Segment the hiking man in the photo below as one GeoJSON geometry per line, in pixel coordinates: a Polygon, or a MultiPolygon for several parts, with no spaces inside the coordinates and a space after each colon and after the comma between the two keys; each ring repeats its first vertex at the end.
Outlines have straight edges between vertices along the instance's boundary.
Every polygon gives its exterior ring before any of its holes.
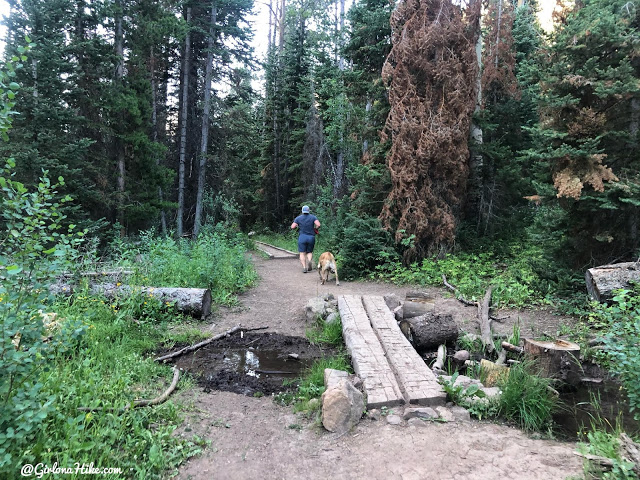
{"type": "Polygon", "coordinates": [[[298,241],[298,249],[300,257],[300,261],[303,267],[303,273],[313,270],[313,252],[315,244],[315,236],[321,224],[315,216],[310,214],[310,207],[306,205],[302,207],[302,214],[295,218],[291,225],[291,229],[299,228],[300,230],[298,241]]]}

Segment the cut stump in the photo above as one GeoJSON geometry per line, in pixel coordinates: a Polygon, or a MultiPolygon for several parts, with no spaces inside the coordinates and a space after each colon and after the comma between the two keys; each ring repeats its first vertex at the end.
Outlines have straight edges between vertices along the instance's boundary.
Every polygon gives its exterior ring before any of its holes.
{"type": "Polygon", "coordinates": [[[524,350],[525,354],[533,358],[540,368],[540,374],[543,376],[556,379],[571,385],[576,385],[580,383],[581,375],[581,367],[579,359],[580,350],[580,346],[575,343],[562,340],[548,341],[542,341],[524,338],[524,350]]]}
{"type": "Polygon", "coordinates": [[[604,301],[612,299],[614,290],[624,288],[630,288],[630,282],[640,282],[640,263],[636,262],[626,262],[622,263],[601,266],[593,268],[587,270],[585,276],[587,290],[590,296],[595,300],[600,301],[604,301]]]}

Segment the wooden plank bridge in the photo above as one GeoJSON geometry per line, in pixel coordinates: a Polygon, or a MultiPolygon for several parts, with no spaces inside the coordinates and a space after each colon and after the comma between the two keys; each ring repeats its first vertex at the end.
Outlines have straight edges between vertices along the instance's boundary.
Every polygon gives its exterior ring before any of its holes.
{"type": "Polygon", "coordinates": [[[299,258],[299,254],[273,245],[258,241],[255,241],[256,246],[259,250],[263,252],[271,259],[294,259],[299,258]]]}
{"type": "Polygon", "coordinates": [[[393,407],[402,404],[416,404],[426,406],[445,405],[446,395],[435,376],[402,333],[396,322],[394,315],[387,306],[382,296],[343,295],[338,298],[338,306],[342,323],[343,335],[347,349],[352,358],[354,370],[362,380],[367,399],[367,408],[393,407]]]}

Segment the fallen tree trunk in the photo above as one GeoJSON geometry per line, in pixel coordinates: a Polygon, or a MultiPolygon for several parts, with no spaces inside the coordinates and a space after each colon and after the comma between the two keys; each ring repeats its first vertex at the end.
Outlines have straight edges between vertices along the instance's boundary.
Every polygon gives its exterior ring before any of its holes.
{"type": "Polygon", "coordinates": [[[405,300],[402,306],[402,319],[408,319],[431,313],[434,311],[435,305],[435,299],[431,296],[425,293],[419,292],[408,292],[406,295],[405,300]]]}
{"type": "Polygon", "coordinates": [[[437,349],[440,345],[445,344],[453,345],[456,341],[458,337],[458,327],[451,314],[437,314],[433,312],[412,318],[404,318],[400,323],[400,328],[405,335],[412,343],[415,349],[420,353],[437,349]]]}
{"type": "Polygon", "coordinates": [[[524,352],[535,360],[540,369],[540,374],[545,377],[552,378],[559,380],[570,385],[576,385],[580,383],[581,379],[581,366],[579,360],[580,346],[572,342],[568,342],[563,340],[547,341],[541,341],[524,338],[524,352]]]}
{"type": "Polygon", "coordinates": [[[132,275],[135,273],[131,270],[106,270],[104,271],[95,271],[89,272],[71,273],[67,272],[60,274],[60,278],[68,278],[73,277],[77,275],[81,277],[112,277],[132,275]]]}
{"type": "MultiPolygon", "coordinates": [[[[117,297],[127,297],[138,292],[155,298],[163,302],[169,302],[175,304],[176,308],[181,312],[189,314],[195,317],[207,317],[211,312],[212,301],[210,289],[169,287],[148,287],[144,286],[136,287],[111,283],[105,284],[96,284],[90,285],[89,289],[92,294],[102,295],[109,299],[113,299],[117,297]]],[[[67,284],[53,284],[49,286],[50,293],[68,295],[73,294],[74,286],[67,284]]]]}
{"type": "Polygon", "coordinates": [[[594,300],[601,301],[611,300],[613,297],[613,291],[617,289],[626,288],[630,288],[630,282],[636,282],[640,281],[640,263],[636,262],[621,263],[596,267],[587,270],[585,274],[586,285],[588,293],[594,300]]]}

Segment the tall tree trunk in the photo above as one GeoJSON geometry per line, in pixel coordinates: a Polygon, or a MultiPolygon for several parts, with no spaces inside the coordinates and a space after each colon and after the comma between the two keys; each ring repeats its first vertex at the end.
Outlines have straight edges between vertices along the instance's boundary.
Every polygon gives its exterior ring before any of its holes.
{"type": "MultiPolygon", "coordinates": [[[[153,45],[150,49],[150,56],[149,60],[150,66],[151,92],[152,120],[152,139],[154,143],[158,142],[159,135],[158,133],[159,129],[158,120],[158,108],[157,91],[158,87],[156,77],[156,70],[155,66],[156,62],[153,45]]],[[[160,213],[161,221],[161,230],[163,235],[167,235],[167,230],[166,215],[164,209],[162,208],[160,213]]],[[[162,187],[158,185],[158,198],[161,205],[163,201],[163,194],[162,187]]],[[[156,165],[159,166],[161,162],[160,155],[156,159],[156,165]]]]}
{"type": "Polygon", "coordinates": [[[279,26],[279,49],[281,53],[285,45],[284,44],[285,22],[285,0],[281,0],[279,26]]]}
{"type": "Polygon", "coordinates": [[[344,81],[342,75],[344,68],[344,57],[342,53],[344,29],[345,7],[345,0],[339,0],[340,6],[339,22],[338,45],[337,51],[339,52],[338,65],[340,73],[341,84],[342,88],[339,117],[339,144],[336,162],[335,179],[333,193],[336,199],[343,195],[346,165],[344,146],[345,114],[346,116],[346,97],[344,94],[344,81]]]}
{"type": "Polygon", "coordinates": [[[212,3],[208,42],[208,46],[204,93],[204,101],[202,122],[201,135],[201,141],[199,165],[195,220],[193,233],[193,237],[196,238],[201,228],[203,195],[205,186],[208,143],[209,123],[211,96],[211,90],[213,66],[213,53],[215,38],[215,29],[217,13],[217,7],[212,3]]]}
{"type": "Polygon", "coordinates": [[[182,63],[182,81],[180,123],[181,121],[180,136],[179,159],[178,188],[177,230],[177,236],[181,237],[183,233],[184,199],[185,179],[186,147],[187,137],[187,123],[188,101],[189,77],[191,49],[191,34],[190,30],[191,26],[191,7],[187,7],[186,18],[187,28],[182,63]]]}
{"type": "MultiPolygon", "coordinates": [[[[481,127],[472,119],[470,131],[470,135],[472,142],[469,169],[469,191],[468,198],[469,206],[468,211],[477,216],[478,228],[483,220],[482,208],[483,198],[483,185],[482,172],[484,164],[482,154],[478,151],[483,142],[483,132],[481,127]]],[[[476,85],[476,101],[474,110],[474,114],[478,114],[482,108],[482,48],[483,42],[482,33],[480,33],[477,40],[475,48],[477,67],[478,67],[475,81],[476,85]]]]}
{"type": "MultiPolygon", "coordinates": [[[[124,200],[125,196],[125,157],[124,144],[121,132],[116,134],[115,142],[117,166],[117,188],[118,192],[117,197],[117,219],[121,226],[120,233],[122,238],[125,234],[124,200]]],[[[115,0],[115,33],[114,44],[116,59],[115,81],[118,94],[122,94],[122,83],[124,71],[124,58],[123,53],[124,49],[123,28],[122,24],[123,10],[122,0],[115,0]]],[[[123,126],[123,118],[122,111],[118,111],[117,117],[119,121],[118,130],[123,126]]]]}

